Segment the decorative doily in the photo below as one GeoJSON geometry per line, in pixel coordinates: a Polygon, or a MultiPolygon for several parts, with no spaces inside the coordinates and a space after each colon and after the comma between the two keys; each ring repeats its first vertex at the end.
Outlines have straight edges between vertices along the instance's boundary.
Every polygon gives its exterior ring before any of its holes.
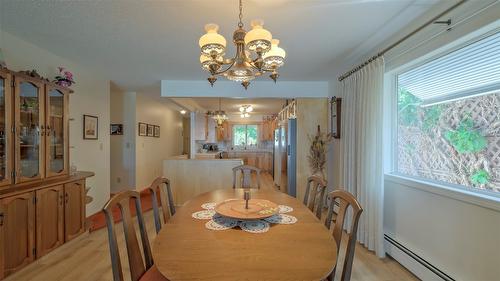
{"type": "Polygon", "coordinates": [[[192,214],[192,217],[196,219],[201,219],[203,220],[208,219],[212,219],[212,217],[216,214],[215,210],[202,210],[204,211],[199,211],[192,214]]]}
{"type": "Polygon", "coordinates": [[[293,211],[293,208],[289,206],[285,205],[278,205],[279,210],[278,212],[283,214],[284,213],[288,213],[293,211]]]}
{"type": "Polygon", "coordinates": [[[210,220],[204,224],[206,228],[212,230],[225,230],[233,228],[237,226],[244,231],[251,233],[264,233],[270,230],[270,224],[293,224],[297,222],[297,218],[293,216],[284,213],[292,212],[294,208],[284,205],[279,205],[279,214],[260,220],[239,220],[222,216],[216,213],[214,209],[216,204],[215,202],[208,202],[201,205],[204,210],[193,213],[191,217],[201,220],[210,220]]]}
{"type": "Polygon", "coordinates": [[[250,220],[248,221],[240,221],[238,225],[243,230],[247,232],[254,233],[264,233],[268,231],[271,225],[267,222],[262,220],[250,220]]]}
{"type": "Polygon", "coordinates": [[[208,202],[203,204],[200,206],[204,209],[209,210],[214,210],[217,203],[215,202],[208,202]]]}
{"type": "Polygon", "coordinates": [[[270,223],[277,224],[293,224],[297,222],[297,218],[293,216],[285,214],[279,214],[263,219],[266,221],[270,223]]]}

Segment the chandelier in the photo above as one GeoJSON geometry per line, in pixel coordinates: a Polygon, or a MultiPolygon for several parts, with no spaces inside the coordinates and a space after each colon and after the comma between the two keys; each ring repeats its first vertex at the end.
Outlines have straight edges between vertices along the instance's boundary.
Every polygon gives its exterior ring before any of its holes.
{"type": "Polygon", "coordinates": [[[221,75],[232,81],[240,82],[246,90],[252,80],[266,72],[271,73],[270,77],[275,83],[279,77],[278,68],[283,65],[286,54],[285,50],[278,46],[280,40],[272,39],[271,33],[262,27],[264,23],[262,20],[253,20],[251,23],[252,29],[248,33],[243,29],[242,0],[239,0],[239,17],[238,28],[233,34],[233,42],[236,46],[236,53],[234,58],[224,58],[226,47],[226,41],[224,37],[217,32],[219,28],[217,24],[209,24],[205,25],[205,29],[206,33],[199,39],[199,45],[201,49],[200,61],[202,68],[210,73],[208,80],[213,88],[216,78],[221,75]]]}
{"type": "Polygon", "coordinates": [[[250,117],[250,115],[249,113],[253,111],[253,107],[250,105],[242,105],[239,109],[240,113],[241,113],[240,117],[242,118],[246,118],[250,117]]]}
{"type": "Polygon", "coordinates": [[[218,110],[213,112],[209,112],[209,114],[216,122],[218,127],[221,128],[223,124],[224,121],[228,120],[228,118],[225,111],[221,110],[221,98],[219,98],[219,108],[218,110]]]}

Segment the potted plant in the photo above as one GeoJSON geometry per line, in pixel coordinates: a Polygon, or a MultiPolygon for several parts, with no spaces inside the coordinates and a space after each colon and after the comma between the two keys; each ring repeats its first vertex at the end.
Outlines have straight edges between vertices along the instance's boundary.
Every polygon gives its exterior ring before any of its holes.
{"type": "Polygon", "coordinates": [[[67,70],[63,67],[58,67],[59,73],[60,74],[56,76],[54,81],[53,82],[58,85],[65,87],[69,87],[73,84],[75,84],[75,82],[73,79],[73,74],[69,71],[67,70]]]}
{"type": "Polygon", "coordinates": [[[324,169],[325,170],[328,147],[328,145],[332,140],[331,134],[326,134],[321,132],[319,124],[315,136],[309,136],[310,145],[308,159],[310,168],[313,175],[318,175],[325,179],[324,169]]]}

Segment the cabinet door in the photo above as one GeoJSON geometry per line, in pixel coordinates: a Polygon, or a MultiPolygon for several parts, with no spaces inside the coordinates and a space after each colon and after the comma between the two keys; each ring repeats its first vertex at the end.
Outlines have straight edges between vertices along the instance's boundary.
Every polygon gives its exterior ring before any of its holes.
{"type": "Polygon", "coordinates": [[[37,258],[41,257],[64,243],[63,228],[64,222],[63,210],[64,212],[63,186],[60,185],[42,189],[36,191],[36,254],[37,258]]]}
{"type": "Polygon", "coordinates": [[[208,130],[207,137],[207,142],[211,143],[215,143],[216,141],[216,121],[212,118],[207,116],[207,132],[208,130]]]}
{"type": "Polygon", "coordinates": [[[199,113],[195,113],[195,134],[194,139],[197,140],[206,140],[206,121],[205,114],[199,113]]]}
{"type": "Polygon", "coordinates": [[[39,179],[44,176],[43,138],[40,133],[43,131],[44,117],[44,97],[43,84],[27,78],[15,76],[15,131],[15,144],[16,182],[24,182],[39,179]]]}
{"type": "Polygon", "coordinates": [[[0,206],[0,278],[7,276],[25,266],[34,260],[34,209],[33,192],[29,192],[18,195],[1,199],[0,206]]]}
{"type": "Polygon", "coordinates": [[[12,78],[9,72],[0,70],[0,186],[11,184],[13,183],[13,179],[11,175],[13,162],[12,155],[12,135],[11,131],[12,125],[12,109],[11,100],[12,96],[11,89],[12,78]]]}
{"type": "Polygon", "coordinates": [[[68,113],[67,111],[68,95],[55,87],[47,86],[46,89],[46,113],[45,130],[42,130],[42,135],[45,135],[46,152],[45,161],[45,167],[46,177],[68,174],[68,113]]]}
{"type": "Polygon", "coordinates": [[[69,241],[85,231],[85,181],[80,181],[76,182],[70,183],[64,185],[65,200],[64,211],[65,235],[65,242],[69,241]]]}

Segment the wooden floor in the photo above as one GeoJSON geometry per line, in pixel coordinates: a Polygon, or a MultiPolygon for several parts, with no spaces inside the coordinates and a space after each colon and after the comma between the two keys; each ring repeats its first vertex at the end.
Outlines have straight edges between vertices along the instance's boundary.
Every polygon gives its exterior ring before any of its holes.
{"type": "MultiPolygon", "coordinates": [[[[104,228],[91,233],[87,233],[64,245],[5,279],[9,281],[18,280],[56,281],[60,280],[77,281],[112,281],[112,276],[107,234],[107,230],[104,228]]],[[[383,259],[378,259],[373,253],[368,251],[362,245],[357,245],[352,273],[351,280],[356,281],[368,280],[373,281],[379,280],[390,281],[419,280],[390,257],[383,259]]],[[[122,262],[126,280],[129,280],[127,261],[122,228],[117,225],[116,229],[122,262]]],[[[144,214],[150,240],[154,240],[155,235],[152,212],[148,212],[144,214]]],[[[273,187],[272,177],[268,174],[263,174],[263,186],[273,187]]]]}

